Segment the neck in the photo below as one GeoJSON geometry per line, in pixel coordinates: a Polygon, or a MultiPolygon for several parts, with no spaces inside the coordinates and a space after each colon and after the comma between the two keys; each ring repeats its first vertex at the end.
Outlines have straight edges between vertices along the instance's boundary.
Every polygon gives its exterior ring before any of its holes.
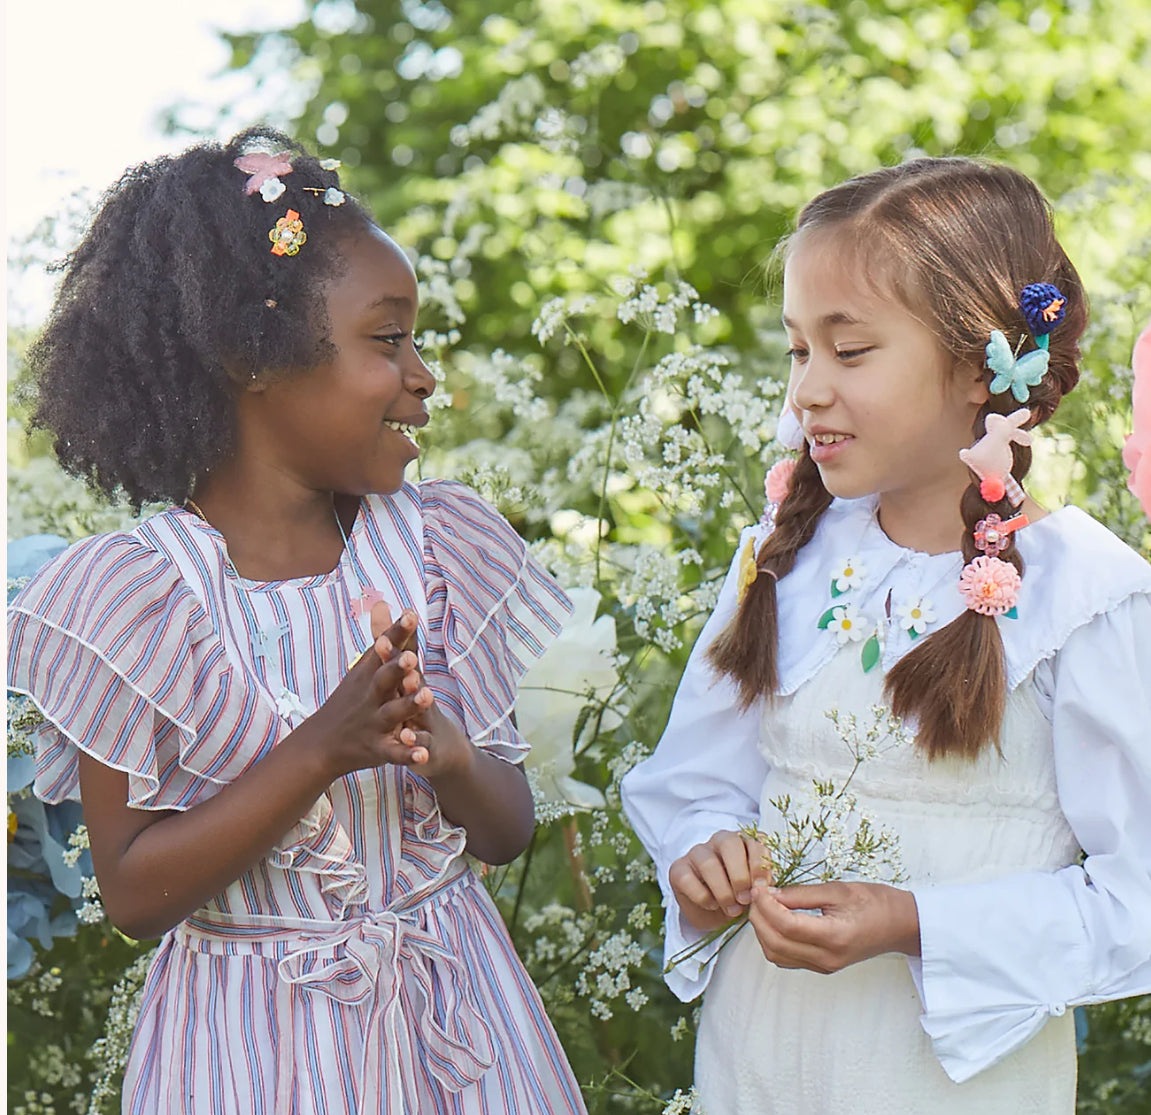
{"type": "Polygon", "coordinates": [[[965,470],[959,475],[942,477],[934,483],[903,490],[880,493],[878,514],[879,522],[885,534],[899,546],[931,554],[945,553],[961,549],[965,526],[960,508],[960,502],[969,480],[965,470]]]}
{"type": "Polygon", "coordinates": [[[330,491],[307,488],[281,470],[265,466],[260,461],[232,461],[216,469],[198,483],[192,497],[208,522],[224,537],[231,562],[240,575],[253,580],[281,580],[327,573],[338,564],[344,541],[334,508],[338,506],[347,531],[355,514],[355,506],[330,491]]]}

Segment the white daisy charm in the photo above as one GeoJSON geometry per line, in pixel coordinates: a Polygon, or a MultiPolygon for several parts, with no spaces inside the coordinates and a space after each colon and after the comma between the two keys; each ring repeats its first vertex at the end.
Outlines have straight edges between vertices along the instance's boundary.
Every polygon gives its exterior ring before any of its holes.
{"type": "Polygon", "coordinates": [[[345,194],[341,191],[335,188],[328,188],[324,193],[323,198],[324,204],[330,206],[339,206],[345,203],[345,194]]]}
{"type": "Polygon", "coordinates": [[[285,687],[276,698],[277,711],[281,718],[288,720],[295,715],[306,717],[308,713],[299,696],[285,687]]]}
{"type": "Polygon", "coordinates": [[[901,627],[909,633],[912,640],[924,634],[930,624],[936,621],[936,617],[932,603],[927,597],[922,597],[897,608],[901,627]]]}
{"type": "Polygon", "coordinates": [[[326,171],[333,171],[339,169],[342,165],[340,160],[335,158],[327,158],[320,160],[319,166],[326,171]]]}
{"type": "Polygon", "coordinates": [[[867,635],[869,630],[869,622],[866,616],[852,603],[832,609],[832,614],[828,629],[834,631],[838,644],[842,646],[850,642],[857,642],[864,639],[867,635]]]}
{"type": "Polygon", "coordinates": [[[841,595],[852,589],[861,587],[866,577],[866,570],[862,563],[852,557],[841,562],[833,574],[832,580],[831,593],[833,597],[841,595]]]}
{"type": "Polygon", "coordinates": [[[286,190],[285,184],[277,177],[271,177],[264,180],[259,189],[261,196],[265,202],[270,203],[278,199],[286,190]]]}

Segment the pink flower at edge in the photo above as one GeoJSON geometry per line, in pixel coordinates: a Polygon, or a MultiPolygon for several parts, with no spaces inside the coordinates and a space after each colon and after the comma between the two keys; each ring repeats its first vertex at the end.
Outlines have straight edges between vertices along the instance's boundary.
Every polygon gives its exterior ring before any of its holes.
{"type": "Polygon", "coordinates": [[[768,472],[765,478],[765,494],[768,501],[774,504],[781,504],[789,492],[792,475],[797,463],[795,458],[787,458],[776,463],[768,472]]]}
{"type": "Polygon", "coordinates": [[[979,556],[965,565],[960,575],[959,590],[969,609],[985,615],[1000,615],[1009,611],[1016,605],[1021,581],[1020,575],[1014,566],[995,557],[979,556]]]}
{"type": "Polygon", "coordinates": [[[1133,418],[1133,433],[1126,439],[1122,455],[1124,465],[1129,470],[1128,487],[1138,499],[1146,516],[1151,519],[1151,323],[1143,331],[1136,342],[1132,360],[1134,379],[1132,394],[1133,418]]]}

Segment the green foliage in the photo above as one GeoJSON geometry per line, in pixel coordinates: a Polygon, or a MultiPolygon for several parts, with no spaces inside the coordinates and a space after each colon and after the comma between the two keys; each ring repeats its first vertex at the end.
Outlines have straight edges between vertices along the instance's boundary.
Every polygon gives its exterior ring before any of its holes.
{"type": "MultiPolygon", "coordinates": [[[[619,811],[618,779],[658,738],[688,649],[729,559],[739,527],[759,516],[786,349],[764,264],[805,200],[844,177],[921,153],[986,155],[1029,172],[1052,198],[1064,241],[1092,293],[1094,322],[1084,344],[1084,379],[1039,441],[1031,486],[1050,502],[1076,501],[1150,555],[1151,531],[1126,487],[1119,452],[1130,423],[1130,349],[1151,308],[1151,161],[1144,140],[1151,111],[1151,8],[1137,0],[828,2],[657,0],[460,0],[449,8],[434,0],[320,0],[302,24],[278,33],[230,36],[234,67],[291,76],[305,95],[293,131],[344,162],[345,183],[418,258],[424,312],[443,380],[423,468],[468,480],[496,502],[567,585],[595,585],[616,623],[620,682],[610,695],[591,700],[566,746],[577,778],[605,792],[606,808],[582,813],[554,800],[541,803],[541,826],[526,856],[487,880],[542,991],[593,1112],[687,1110],[672,1094],[691,1079],[693,1011],[674,1000],[659,978],[660,898],[647,860],[619,811]]],[[[1081,1111],[1148,1111],[1151,998],[1090,1008],[1090,1032],[1081,1060],[1081,1111]]],[[[10,533],[49,529],[72,537],[122,524],[127,513],[98,505],[50,464],[42,440],[10,440],[10,533]]],[[[100,1031],[99,1008],[130,956],[96,925],[41,960],[58,968],[72,998],[56,1033],[78,1057],[100,1031]]],[[[29,1059],[46,1037],[12,1014],[10,1103],[30,1087],[69,1101],[29,1059]]]]}

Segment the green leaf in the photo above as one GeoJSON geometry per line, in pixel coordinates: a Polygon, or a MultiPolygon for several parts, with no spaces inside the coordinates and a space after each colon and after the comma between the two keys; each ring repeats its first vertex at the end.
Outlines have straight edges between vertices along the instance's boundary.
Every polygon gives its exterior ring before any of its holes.
{"type": "Polygon", "coordinates": [[[1014,619],[1018,619],[1018,614],[1017,607],[1013,606],[1010,610],[1005,613],[1003,613],[1005,618],[1014,619]]]}
{"type": "Polygon", "coordinates": [[[817,625],[819,629],[826,630],[834,618],[834,612],[837,608],[833,607],[826,610],[820,618],[817,625]]]}
{"type": "Polygon", "coordinates": [[[880,659],[880,645],[877,633],[871,635],[863,646],[861,653],[861,661],[864,672],[868,672],[874,668],[878,663],[880,659]]]}
{"type": "Polygon", "coordinates": [[[843,595],[847,590],[840,591],[837,587],[837,579],[833,577],[831,583],[831,594],[833,598],[843,595]]]}

